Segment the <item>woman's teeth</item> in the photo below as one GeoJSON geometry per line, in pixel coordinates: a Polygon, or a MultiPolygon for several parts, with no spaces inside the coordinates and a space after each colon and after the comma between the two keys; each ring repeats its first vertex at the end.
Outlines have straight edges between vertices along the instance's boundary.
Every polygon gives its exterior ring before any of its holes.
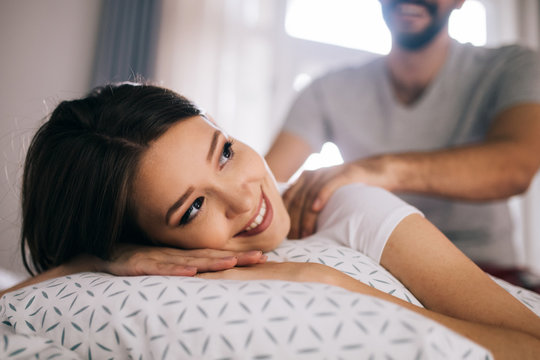
{"type": "Polygon", "coordinates": [[[264,199],[263,198],[259,214],[257,216],[255,219],[244,231],[249,231],[255,228],[260,225],[263,220],[266,213],[266,203],[264,199]]]}

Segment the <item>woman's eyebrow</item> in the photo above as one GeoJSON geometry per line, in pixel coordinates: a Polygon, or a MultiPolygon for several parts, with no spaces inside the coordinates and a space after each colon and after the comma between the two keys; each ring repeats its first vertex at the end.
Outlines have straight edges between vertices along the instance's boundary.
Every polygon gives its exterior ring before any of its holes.
{"type": "MultiPolygon", "coordinates": [[[[169,221],[172,214],[183,205],[186,200],[194,191],[194,187],[190,186],[186,192],[169,208],[166,214],[165,220],[166,224],[169,224],[169,221]]],[[[215,130],[213,134],[209,149],[207,156],[207,162],[210,162],[212,158],[215,151],[217,145],[217,141],[221,132],[220,130],[215,130]]]]}
{"type": "Polygon", "coordinates": [[[169,208],[166,214],[165,220],[167,225],[169,224],[169,221],[172,214],[183,205],[187,198],[192,194],[194,190],[194,186],[190,186],[186,192],[169,208]]]}
{"type": "Polygon", "coordinates": [[[213,156],[217,143],[218,138],[221,131],[220,130],[216,130],[213,134],[212,140],[210,146],[207,156],[207,162],[210,162],[213,156]]]}

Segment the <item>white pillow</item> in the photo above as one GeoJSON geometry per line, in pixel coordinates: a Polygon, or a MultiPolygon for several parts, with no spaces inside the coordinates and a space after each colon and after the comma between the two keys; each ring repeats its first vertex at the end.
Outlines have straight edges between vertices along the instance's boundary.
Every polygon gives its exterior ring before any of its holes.
{"type": "MultiPolygon", "coordinates": [[[[27,358],[37,354],[42,358],[58,356],[67,358],[246,359],[321,359],[336,358],[347,359],[378,358],[445,359],[449,358],[488,359],[493,357],[488,351],[459,335],[432,321],[389,302],[323,284],[279,281],[230,281],[161,276],[117,277],[100,273],[83,273],[51,280],[7,294],[0,300],[0,358],[27,358]]],[[[415,303],[416,299],[392,276],[372,260],[353,250],[323,242],[308,244],[302,241],[286,242],[269,256],[271,260],[314,261],[333,266],[382,290],[415,303]]]]}

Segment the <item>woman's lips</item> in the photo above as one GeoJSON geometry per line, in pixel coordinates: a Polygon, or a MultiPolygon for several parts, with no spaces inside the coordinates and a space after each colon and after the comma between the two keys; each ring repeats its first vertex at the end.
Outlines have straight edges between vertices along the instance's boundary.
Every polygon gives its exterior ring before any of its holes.
{"type": "Polygon", "coordinates": [[[263,191],[260,204],[256,215],[253,216],[244,228],[244,230],[235,235],[244,237],[248,236],[252,236],[260,233],[267,229],[271,223],[273,218],[273,210],[270,202],[266,196],[263,191]]]}

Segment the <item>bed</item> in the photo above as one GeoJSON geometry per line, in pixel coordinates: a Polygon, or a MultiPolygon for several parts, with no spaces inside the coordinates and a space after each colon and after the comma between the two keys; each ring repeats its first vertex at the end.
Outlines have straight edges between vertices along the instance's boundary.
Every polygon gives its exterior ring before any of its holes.
{"type": "MultiPolygon", "coordinates": [[[[182,277],[147,276],[135,277],[116,277],[101,273],[82,273],[51,280],[7,294],[0,301],[0,359],[50,358],[97,359],[107,358],[124,359],[375,359],[383,358],[416,359],[493,359],[487,350],[428,319],[388,302],[323,284],[279,281],[221,281],[182,277]]],[[[271,261],[319,262],[334,267],[367,284],[405,300],[420,305],[415,297],[387,271],[369,258],[349,248],[325,241],[287,240],[277,249],[268,254],[271,261]]],[[[510,293],[540,316],[540,295],[497,280],[510,293]]]]}

